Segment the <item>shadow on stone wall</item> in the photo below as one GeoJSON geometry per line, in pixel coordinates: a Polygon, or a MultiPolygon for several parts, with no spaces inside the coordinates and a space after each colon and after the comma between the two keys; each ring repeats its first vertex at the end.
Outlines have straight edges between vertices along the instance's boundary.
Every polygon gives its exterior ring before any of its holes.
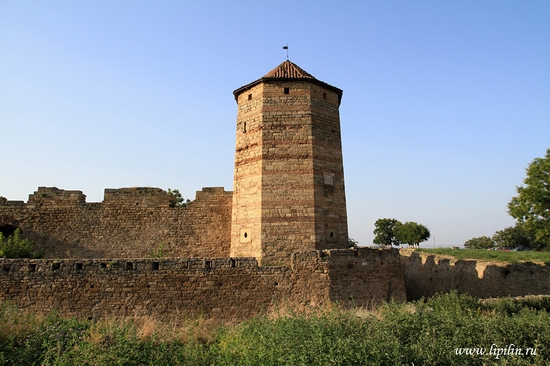
{"type": "Polygon", "coordinates": [[[481,298],[515,296],[538,295],[550,295],[550,270],[547,266],[530,263],[514,264],[508,264],[500,262],[490,262],[478,260],[458,260],[446,257],[425,253],[402,250],[401,255],[401,262],[407,295],[407,300],[417,300],[423,297],[429,297],[439,292],[446,292],[455,291],[481,298]]]}
{"type": "Polygon", "coordinates": [[[24,236],[32,241],[34,245],[33,251],[41,254],[41,257],[46,258],[104,258],[104,252],[100,250],[94,250],[73,242],[64,241],[57,238],[39,234],[35,232],[29,231],[24,233],[24,236]]]}

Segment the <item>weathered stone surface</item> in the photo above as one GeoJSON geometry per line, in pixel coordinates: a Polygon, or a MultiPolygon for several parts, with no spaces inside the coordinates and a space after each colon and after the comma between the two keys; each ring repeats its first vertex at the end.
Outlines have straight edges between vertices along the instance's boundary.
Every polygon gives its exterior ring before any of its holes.
{"type": "Polygon", "coordinates": [[[491,262],[480,260],[461,260],[425,253],[407,250],[403,250],[401,257],[403,274],[406,287],[407,296],[408,300],[416,300],[425,297],[429,297],[439,292],[447,292],[454,291],[481,298],[515,296],[538,295],[550,295],[550,269],[547,265],[525,264],[508,264],[500,262],[491,262]]]}
{"type": "Polygon", "coordinates": [[[171,197],[160,188],[136,188],[106,189],[103,203],[86,203],[84,194],[80,191],[67,191],[52,187],[39,187],[37,191],[30,195],[27,203],[16,201],[0,201],[0,225],[4,224],[15,225],[23,230],[24,236],[32,240],[39,250],[43,250],[45,257],[58,258],[148,257],[158,253],[162,243],[162,255],[175,257],[194,256],[216,257],[229,256],[230,238],[231,192],[227,192],[222,188],[204,188],[196,193],[196,199],[185,207],[170,207],[171,197]]]}
{"type": "Polygon", "coordinates": [[[306,306],[327,304],[332,301],[351,306],[371,306],[392,298],[399,301],[405,301],[405,293],[397,250],[355,249],[297,253],[292,256],[291,267],[260,267],[254,258],[209,258],[137,259],[133,258],[117,259],[0,259],[0,301],[8,300],[20,307],[46,314],[54,309],[63,315],[88,318],[93,317],[152,315],[159,317],[169,317],[176,313],[199,314],[224,320],[244,319],[285,303],[306,306]]]}
{"type": "Polygon", "coordinates": [[[339,113],[341,90],[320,82],[307,73],[299,72],[274,72],[287,69],[297,71],[296,65],[287,61],[263,78],[234,92],[238,106],[232,224],[231,256],[254,256],[263,264],[288,264],[291,252],[347,247],[348,235],[339,113]]]}

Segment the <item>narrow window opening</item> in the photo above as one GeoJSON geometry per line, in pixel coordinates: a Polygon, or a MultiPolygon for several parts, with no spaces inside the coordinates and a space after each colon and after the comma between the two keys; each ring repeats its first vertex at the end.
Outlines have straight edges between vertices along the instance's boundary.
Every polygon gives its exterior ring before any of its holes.
{"type": "Polygon", "coordinates": [[[243,236],[245,237],[243,238],[247,238],[248,236],[247,232],[245,232],[243,236]]]}
{"type": "Polygon", "coordinates": [[[332,232],[330,232],[330,236],[331,238],[334,237],[334,233],[332,232]]]}
{"type": "Polygon", "coordinates": [[[154,271],[159,270],[160,266],[160,263],[158,262],[152,262],[151,265],[151,269],[154,271]]]}
{"type": "Polygon", "coordinates": [[[134,268],[134,264],[131,262],[126,262],[125,269],[128,270],[133,270],[134,268]]]}
{"type": "Polygon", "coordinates": [[[76,263],[75,266],[75,270],[79,271],[83,269],[83,263],[76,263]]]}
{"type": "Polygon", "coordinates": [[[245,121],[243,124],[243,132],[246,133],[247,131],[247,124],[245,121]]]}
{"type": "Polygon", "coordinates": [[[28,267],[28,271],[31,272],[36,272],[36,269],[37,265],[35,264],[29,264],[28,267]]]}
{"type": "Polygon", "coordinates": [[[51,265],[51,269],[52,271],[56,271],[60,269],[61,266],[60,263],[52,263],[51,265]]]}
{"type": "Polygon", "coordinates": [[[100,269],[106,269],[107,267],[107,263],[100,263],[100,269]]]}
{"type": "Polygon", "coordinates": [[[211,269],[212,267],[212,262],[210,261],[204,261],[204,263],[203,268],[206,269],[211,269]]]}
{"type": "Polygon", "coordinates": [[[3,271],[5,272],[9,272],[11,268],[12,267],[8,264],[4,264],[3,267],[3,271]]]}
{"type": "Polygon", "coordinates": [[[325,92],[323,92],[323,99],[326,100],[327,98],[327,93],[325,92]]]}
{"type": "Polygon", "coordinates": [[[289,87],[285,87],[284,90],[284,94],[289,94],[289,87]]]}
{"type": "Polygon", "coordinates": [[[231,268],[235,268],[236,266],[236,261],[234,259],[230,259],[229,263],[230,267],[231,268]]]}
{"type": "Polygon", "coordinates": [[[252,100],[252,94],[249,94],[248,96],[248,100],[252,100]]]}
{"type": "Polygon", "coordinates": [[[192,269],[192,263],[190,262],[186,262],[187,269],[190,270],[192,269]]]}

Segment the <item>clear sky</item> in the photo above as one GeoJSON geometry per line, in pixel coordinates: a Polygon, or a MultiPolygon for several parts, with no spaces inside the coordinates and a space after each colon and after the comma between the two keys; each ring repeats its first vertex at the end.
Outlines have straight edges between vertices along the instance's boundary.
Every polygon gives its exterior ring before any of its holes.
{"type": "MultiPolygon", "coordinates": [[[[374,222],[383,217],[422,223],[431,230],[436,246],[460,245],[474,236],[489,235],[515,223],[507,213],[507,204],[524,178],[527,165],[550,148],[550,1],[390,1],[137,1],[64,1],[0,0],[0,195],[12,200],[25,200],[39,185],[84,191],[88,202],[102,201],[104,188],[143,186],[178,189],[191,200],[203,186],[232,186],[237,106],[232,91],[263,76],[287,58],[282,47],[288,43],[291,60],[318,79],[345,90],[340,110],[350,236],[363,245],[372,245],[374,222]]],[[[422,246],[434,246],[433,238],[422,246]]]]}

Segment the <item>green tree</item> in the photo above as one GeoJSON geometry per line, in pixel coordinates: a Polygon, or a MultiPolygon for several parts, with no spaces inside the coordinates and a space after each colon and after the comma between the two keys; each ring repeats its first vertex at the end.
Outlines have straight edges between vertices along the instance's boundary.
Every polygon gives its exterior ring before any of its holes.
{"type": "Polygon", "coordinates": [[[418,247],[421,242],[428,240],[431,234],[427,227],[421,224],[414,222],[407,222],[403,224],[399,223],[394,228],[394,235],[397,241],[401,243],[408,244],[409,246],[418,247]]]}
{"type": "Polygon", "coordinates": [[[31,258],[33,255],[33,244],[30,240],[21,238],[21,229],[16,229],[14,234],[5,238],[1,232],[0,235],[0,257],[7,258],[31,258]]]}
{"type": "Polygon", "coordinates": [[[510,215],[516,219],[523,227],[526,233],[533,237],[533,245],[538,248],[550,247],[550,149],[547,149],[546,154],[544,158],[536,158],[529,165],[526,171],[525,185],[517,188],[518,195],[512,199],[508,205],[510,215]]]}
{"type": "Polygon", "coordinates": [[[348,237],[348,247],[351,248],[358,248],[359,244],[356,240],[350,237],[348,237]]]}
{"type": "Polygon", "coordinates": [[[492,240],[496,248],[514,248],[522,246],[531,247],[531,240],[524,230],[522,225],[518,224],[513,227],[509,227],[499,231],[496,231],[492,238],[492,240]]]}
{"type": "Polygon", "coordinates": [[[178,189],[173,190],[169,188],[167,192],[167,194],[171,196],[171,200],[170,207],[186,207],[186,206],[190,201],[189,199],[185,200],[182,195],[178,189]]]}
{"type": "Polygon", "coordinates": [[[399,220],[387,218],[379,219],[375,222],[375,228],[373,232],[375,234],[375,238],[373,239],[373,243],[382,246],[390,246],[399,244],[396,239],[394,233],[394,228],[398,223],[400,224],[399,220]]]}
{"type": "Polygon", "coordinates": [[[486,236],[482,236],[480,237],[476,237],[468,240],[464,243],[464,247],[468,249],[489,249],[494,247],[495,245],[494,240],[486,236]]]}

